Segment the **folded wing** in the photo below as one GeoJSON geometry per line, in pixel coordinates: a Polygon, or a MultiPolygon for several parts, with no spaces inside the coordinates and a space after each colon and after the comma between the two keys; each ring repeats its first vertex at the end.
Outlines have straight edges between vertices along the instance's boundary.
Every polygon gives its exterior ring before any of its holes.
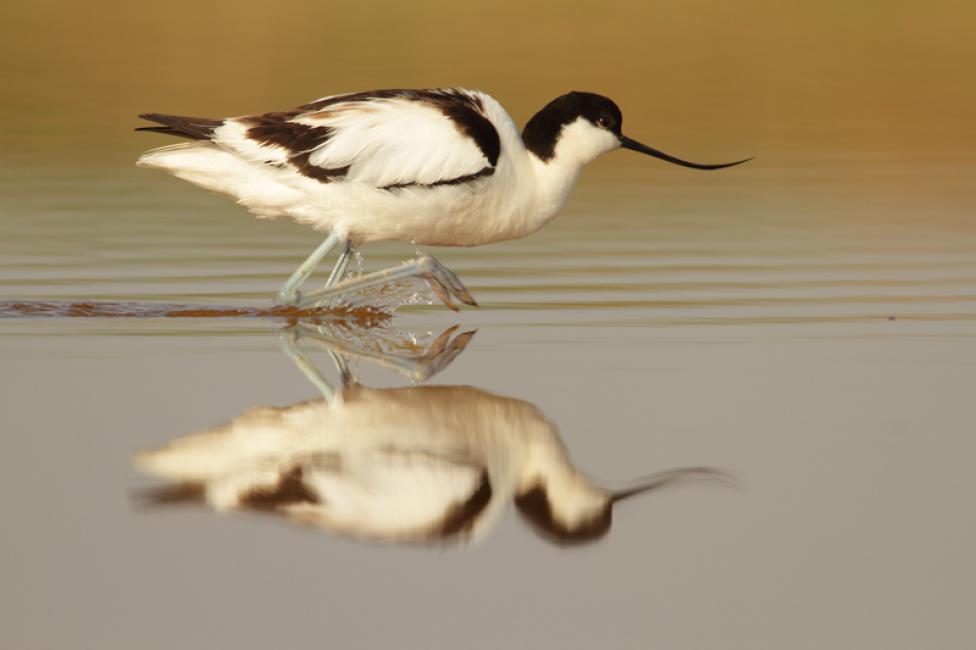
{"type": "Polygon", "coordinates": [[[480,93],[458,90],[393,90],[328,97],[290,111],[230,118],[214,129],[211,141],[252,162],[292,167],[307,177],[323,182],[355,182],[390,190],[408,187],[433,187],[460,183],[491,175],[500,155],[500,144],[497,131],[485,114],[483,102],[490,99],[480,93]]]}

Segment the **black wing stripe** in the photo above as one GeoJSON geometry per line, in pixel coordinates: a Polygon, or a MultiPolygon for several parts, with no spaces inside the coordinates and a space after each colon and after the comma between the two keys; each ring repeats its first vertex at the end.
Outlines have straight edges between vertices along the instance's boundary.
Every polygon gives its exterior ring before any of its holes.
{"type": "Polygon", "coordinates": [[[477,172],[428,184],[416,183],[403,183],[393,184],[381,187],[380,189],[392,191],[393,190],[415,187],[420,188],[432,188],[436,187],[458,185],[474,181],[478,179],[490,176],[494,173],[495,168],[489,166],[483,168],[477,172]]]}
{"type": "Polygon", "coordinates": [[[324,168],[312,164],[309,159],[312,152],[329,141],[334,130],[325,126],[311,126],[290,120],[304,112],[299,110],[275,112],[241,118],[241,122],[248,126],[247,137],[263,145],[279,146],[290,154],[288,160],[301,174],[324,183],[330,182],[345,177],[349,170],[349,166],[337,168],[324,168]]]}
{"type": "Polygon", "coordinates": [[[466,534],[472,530],[477,520],[491,501],[493,492],[487,471],[482,471],[478,486],[475,490],[465,501],[454,504],[445,514],[434,536],[444,539],[466,534]]]}
{"type": "Polygon", "coordinates": [[[316,505],[320,503],[318,496],[307,487],[303,479],[303,470],[302,466],[297,466],[279,476],[279,481],[273,486],[255,489],[241,496],[240,507],[260,511],[274,511],[291,505],[304,503],[316,505]]]}
{"type": "Polygon", "coordinates": [[[316,127],[290,120],[301,113],[297,111],[283,111],[273,112],[239,118],[240,122],[247,126],[247,137],[263,145],[271,145],[281,147],[293,155],[298,155],[312,150],[326,143],[331,137],[333,129],[323,126],[316,127]]]}

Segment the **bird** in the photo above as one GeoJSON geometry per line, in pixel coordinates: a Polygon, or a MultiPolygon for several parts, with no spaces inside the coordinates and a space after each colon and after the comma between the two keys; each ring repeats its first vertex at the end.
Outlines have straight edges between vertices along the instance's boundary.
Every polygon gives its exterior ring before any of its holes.
{"type": "MultiPolygon", "coordinates": [[[[610,531],[614,506],[625,500],[672,485],[703,480],[725,482],[726,473],[702,466],[662,470],[615,490],[596,484],[575,466],[553,422],[530,402],[469,386],[433,385],[372,389],[353,381],[341,365],[344,383],[340,391],[324,390],[322,398],[280,407],[255,407],[223,424],[175,438],[157,448],[136,453],[134,463],[143,472],[171,482],[142,492],[139,498],[145,505],[205,504],[218,513],[245,512],[263,514],[353,540],[390,544],[460,546],[475,544],[485,538],[511,503],[541,539],[565,547],[596,542],[610,531]]],[[[471,338],[467,332],[450,340],[450,330],[435,343],[431,360],[452,349],[455,357],[471,338]]],[[[347,352],[326,343],[337,361],[347,352]]],[[[298,364],[307,375],[310,366],[298,364]]]]}
{"type": "Polygon", "coordinates": [[[347,279],[346,274],[351,254],[362,245],[382,241],[406,242],[419,246],[476,246],[526,237],[550,222],[565,204],[585,164],[612,150],[624,148],[692,169],[715,170],[742,164],[752,158],[717,164],[701,164],[680,159],[624,136],[620,108],[607,96],[578,90],[558,96],[532,116],[521,131],[499,102],[484,92],[459,88],[434,89],[388,89],[327,96],[292,109],[218,119],[147,113],[138,116],[155,124],[135,130],[181,137],[189,142],[150,150],[137,159],[138,166],[159,169],[213,192],[228,195],[261,219],[290,218],[326,235],[324,240],[284,283],[276,297],[276,304],[301,308],[322,306],[347,293],[409,277],[421,277],[450,309],[458,310],[454,300],[473,306],[478,304],[454,272],[426,253],[398,266],[347,279]],[[341,251],[323,288],[303,293],[299,288],[337,245],[341,251]]]}

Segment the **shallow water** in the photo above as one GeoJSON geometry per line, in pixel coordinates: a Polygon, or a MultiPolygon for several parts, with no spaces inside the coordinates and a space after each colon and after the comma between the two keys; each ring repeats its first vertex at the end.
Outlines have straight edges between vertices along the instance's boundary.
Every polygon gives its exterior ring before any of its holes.
{"type": "MultiPolygon", "coordinates": [[[[406,308],[372,334],[354,331],[351,341],[369,347],[379,331],[409,353],[455,323],[477,332],[465,351],[429,383],[470,386],[533,403],[555,424],[577,468],[610,487],[674,466],[703,466],[732,473],[739,487],[691,483],[618,505],[608,535],[588,547],[559,547],[534,534],[511,508],[469,545],[368,543],[255,514],[218,514],[206,507],[143,509],[137,492],[168,483],[136,471],[132,455],[239,416],[256,405],[286,406],[320,396],[278,347],[276,331],[286,323],[261,313],[279,283],[315,241],[291,224],[257,222],[216,198],[199,195],[166,178],[121,170],[95,201],[74,202],[54,174],[49,187],[8,193],[0,279],[9,302],[134,301],[142,310],[161,304],[254,309],[237,318],[67,318],[0,318],[4,460],[4,638],[17,647],[75,647],[79,637],[96,647],[253,646],[332,639],[365,647],[380,645],[493,647],[524,642],[586,647],[612,639],[621,647],[796,647],[822,647],[841,639],[861,647],[916,647],[932,638],[955,639],[973,593],[972,549],[976,528],[971,512],[972,390],[976,367],[976,231],[967,223],[917,224],[912,213],[878,227],[860,204],[821,220],[803,178],[787,179],[793,195],[778,194],[759,165],[740,174],[707,178],[689,195],[642,183],[590,177],[562,217],[532,239],[480,249],[433,251],[461,275],[484,307],[455,315],[439,306],[406,308]],[[43,626],[55,611],[60,625],[43,626]]],[[[405,386],[410,381],[360,360],[356,370],[366,386],[405,386]]],[[[366,266],[389,264],[414,253],[406,246],[375,246],[366,251],[366,266]]],[[[327,354],[310,352],[327,380],[339,383],[327,354]]]]}
{"type": "MultiPolygon", "coordinates": [[[[11,8],[4,47],[24,61],[5,85],[0,176],[0,499],[6,518],[0,556],[0,646],[22,648],[253,648],[327,644],[345,647],[908,648],[965,646],[976,588],[976,518],[972,513],[976,364],[976,181],[971,85],[963,67],[975,48],[963,21],[930,10],[844,9],[826,2],[789,16],[749,1],[732,10],[709,2],[711,21],[690,10],[635,10],[631,40],[619,38],[620,17],[581,7],[559,12],[560,30],[534,32],[529,19],[549,10],[524,7],[526,45],[499,45],[515,64],[496,69],[452,30],[441,30],[433,4],[391,21],[344,7],[310,20],[265,25],[267,11],[244,12],[227,34],[184,22],[178,10],[149,22],[133,9],[100,7],[98,26],[65,2],[60,20],[40,9],[11,8]],[[460,275],[482,306],[455,314],[436,304],[404,306],[393,315],[284,314],[268,309],[277,287],[318,242],[309,230],[289,223],[257,221],[226,200],[131,165],[139,151],[166,141],[128,131],[141,110],[228,112],[288,106],[319,94],[377,86],[441,84],[462,73],[466,85],[487,87],[523,118],[544,98],[573,86],[618,89],[633,135],[675,154],[708,161],[757,154],[749,165],[706,175],[620,152],[592,165],[560,218],[531,238],[482,248],[429,250],[460,275]],[[509,396],[554,425],[574,467],[598,484],[618,489],[661,470],[698,466],[728,473],[735,481],[691,481],[618,503],[607,535],[589,544],[561,547],[522,519],[512,504],[459,537],[418,541],[362,535],[214,505],[146,508],[145,492],[175,484],[136,467],[137,455],[240,417],[257,406],[292,407],[324,396],[280,346],[295,321],[318,324],[365,388],[474,387],[470,404],[457,399],[459,440],[485,418],[476,406],[509,396]],[[530,72],[566,48],[569,29],[590,30],[616,66],[573,48],[537,87],[530,72]],[[307,59],[345,62],[324,87],[307,59]],[[438,347],[437,336],[457,324],[450,336],[476,331],[463,345],[438,347]],[[79,48],[77,23],[109,37],[79,48]],[[457,60],[422,46],[436,35],[457,60]],[[139,61],[115,55],[142,40],[139,61]],[[270,49],[233,34],[266,35],[270,49]],[[190,72],[203,59],[222,74],[190,72]],[[646,25],[660,25],[654,44],[642,36],[646,25]],[[661,58],[660,38],[675,58],[661,58]]],[[[335,391],[343,382],[329,355],[308,331],[298,342],[335,391]]],[[[409,245],[375,245],[363,250],[367,270],[393,264],[416,253],[409,245]]],[[[464,18],[484,29],[513,29],[502,13],[464,18]]],[[[347,448],[312,454],[326,474],[347,448]]],[[[406,421],[407,412],[386,405],[375,414],[406,421]]],[[[493,433],[515,439],[518,427],[505,423],[493,433]]],[[[446,411],[431,398],[428,418],[446,411]]]]}

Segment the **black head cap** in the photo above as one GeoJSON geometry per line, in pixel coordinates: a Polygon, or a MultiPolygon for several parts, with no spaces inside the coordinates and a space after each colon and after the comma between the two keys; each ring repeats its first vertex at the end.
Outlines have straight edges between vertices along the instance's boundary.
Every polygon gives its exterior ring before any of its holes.
{"type": "Polygon", "coordinates": [[[541,486],[537,486],[524,493],[516,496],[514,501],[519,514],[531,524],[536,533],[550,542],[563,546],[579,545],[594,542],[604,537],[611,528],[612,518],[612,504],[610,500],[591,518],[571,528],[559,521],[554,514],[546,490],[541,486]]]}
{"type": "Polygon", "coordinates": [[[554,157],[556,143],[563,127],[582,117],[598,127],[607,129],[617,136],[621,136],[622,114],[617,105],[607,97],[590,92],[572,91],[553,100],[531,118],[523,130],[523,140],[527,148],[542,160],[547,161],[554,157]]]}

